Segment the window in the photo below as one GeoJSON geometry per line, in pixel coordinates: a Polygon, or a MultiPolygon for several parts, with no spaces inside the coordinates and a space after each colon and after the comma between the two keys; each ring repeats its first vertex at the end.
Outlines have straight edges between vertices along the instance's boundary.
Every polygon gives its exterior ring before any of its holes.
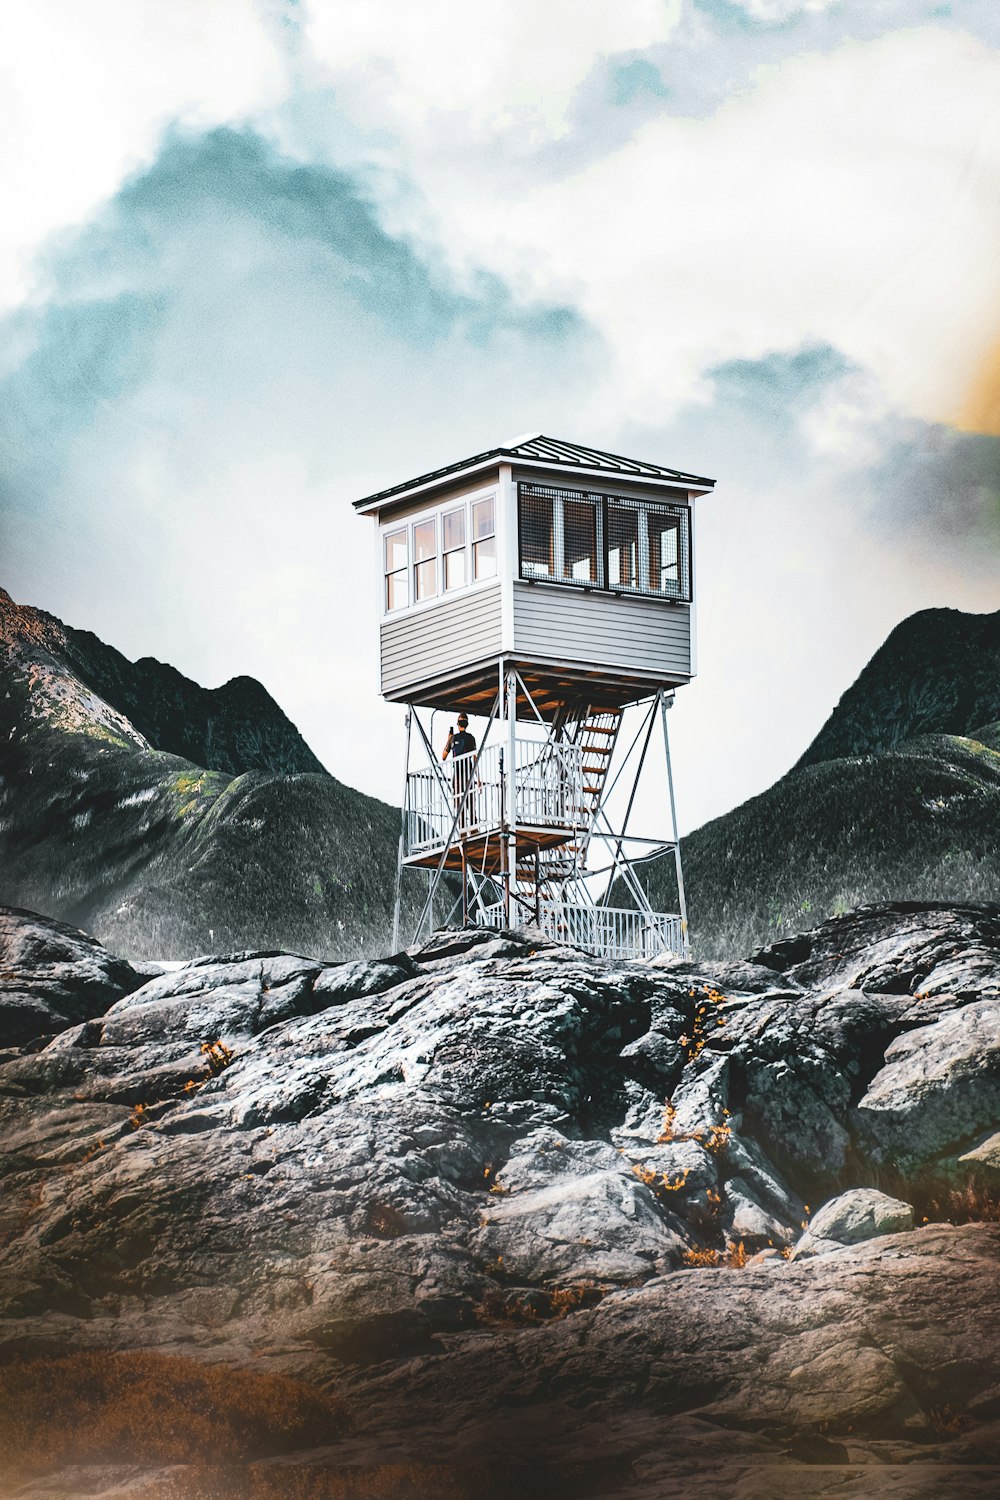
{"type": "Polygon", "coordinates": [[[473,502],[471,507],[473,568],[473,577],[476,581],[495,576],[497,571],[496,533],[495,522],[495,498],[491,496],[482,500],[473,502]]]}
{"type": "Polygon", "coordinates": [[[672,505],[651,499],[604,495],[523,483],[519,487],[519,556],[521,577],[683,600],[690,600],[690,513],[686,505],[672,505]]]}
{"type": "Polygon", "coordinates": [[[601,537],[602,521],[599,498],[578,492],[565,492],[534,485],[521,485],[519,489],[519,517],[520,563],[522,576],[600,586],[602,580],[601,537]]]}
{"type": "Polygon", "coordinates": [[[445,592],[465,586],[467,580],[466,525],[466,511],[464,507],[443,514],[442,523],[443,584],[445,592]]]}
{"type": "Polygon", "coordinates": [[[628,509],[617,505],[609,498],[607,510],[608,550],[608,586],[612,588],[636,589],[639,584],[639,512],[637,508],[628,509]]]}
{"type": "Polygon", "coordinates": [[[553,497],[532,487],[521,486],[519,496],[519,526],[521,574],[527,577],[553,577],[555,573],[555,534],[553,497]]]}
{"type": "Polygon", "coordinates": [[[581,583],[595,583],[599,582],[598,567],[598,514],[596,504],[591,499],[581,500],[566,498],[562,505],[563,534],[562,561],[562,577],[581,583]]]}
{"type": "Polygon", "coordinates": [[[658,511],[650,510],[647,514],[649,557],[648,587],[650,591],[676,595],[680,592],[680,518],[658,511]]]}
{"type": "Polygon", "coordinates": [[[407,570],[407,534],[405,528],[384,535],[385,605],[387,612],[403,608],[408,604],[407,570]]]}
{"type": "Polygon", "coordinates": [[[435,518],[413,524],[414,574],[414,601],[420,601],[437,595],[437,528],[435,518]]]}

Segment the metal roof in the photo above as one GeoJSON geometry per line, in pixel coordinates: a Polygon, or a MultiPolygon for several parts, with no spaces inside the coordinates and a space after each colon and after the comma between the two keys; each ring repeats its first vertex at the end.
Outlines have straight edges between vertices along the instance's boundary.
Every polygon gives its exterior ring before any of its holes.
{"type": "Polygon", "coordinates": [[[659,465],[631,459],[615,454],[537,434],[498,447],[424,474],[354,502],[354,507],[360,509],[496,459],[519,460],[536,463],[546,463],[565,468],[623,475],[631,477],[693,484],[712,488],[714,480],[659,465]]]}

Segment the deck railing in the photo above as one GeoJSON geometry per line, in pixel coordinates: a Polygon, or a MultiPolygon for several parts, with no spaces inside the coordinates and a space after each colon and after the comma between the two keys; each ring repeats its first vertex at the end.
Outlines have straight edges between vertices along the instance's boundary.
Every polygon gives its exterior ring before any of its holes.
{"type": "MultiPolygon", "coordinates": [[[[564,942],[604,958],[621,961],[652,958],[665,953],[684,954],[682,919],[678,914],[649,913],[636,910],[559,902],[540,902],[537,922],[547,936],[558,942],[564,942]]],[[[484,909],[481,920],[488,926],[501,928],[505,925],[503,904],[498,903],[484,909]]]]}
{"type": "Polygon", "coordinates": [[[570,744],[515,739],[514,804],[512,812],[504,806],[510,790],[507,769],[508,745],[485,746],[477,761],[476,753],[450,758],[439,768],[424,768],[407,775],[405,854],[415,856],[475,834],[497,832],[504,822],[537,829],[576,830],[585,826],[589,814],[584,804],[581,748],[570,744]]]}

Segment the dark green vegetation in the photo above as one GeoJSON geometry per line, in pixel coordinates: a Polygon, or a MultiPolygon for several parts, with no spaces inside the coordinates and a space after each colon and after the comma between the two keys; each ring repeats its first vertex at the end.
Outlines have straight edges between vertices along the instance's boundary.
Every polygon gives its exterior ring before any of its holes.
{"type": "MultiPolygon", "coordinates": [[[[694,832],[684,843],[684,866],[693,942],[700,957],[739,957],[764,944],[861,904],[886,901],[996,901],[1000,895],[1000,613],[978,617],[951,610],[927,610],[899,624],[847,693],[798,765],[770,789],[694,832]]],[[[646,880],[655,906],[671,910],[676,897],[670,869],[651,867],[646,880]]]]}
{"type": "Polygon", "coordinates": [[[926,735],[877,755],[832,761],[789,774],[769,790],[695,832],[684,844],[684,864],[694,942],[700,955],[735,956],[859,905],[891,900],[995,901],[1000,893],[1000,723],[974,737],[926,735]]]}
{"type": "Polygon", "coordinates": [[[950,609],[927,609],[899,623],[841,700],[795,768],[890,749],[918,735],[934,734],[963,736],[1000,719],[1000,613],[977,616],[950,609]]]}
{"type": "Polygon", "coordinates": [[[65,631],[59,622],[0,596],[0,901],[38,911],[83,927],[113,948],[134,957],[182,958],[203,952],[284,947],[332,958],[384,951],[391,922],[392,880],[399,828],[399,811],[352,790],[322,771],[294,728],[260,685],[241,678],[212,694],[156,663],[130,664],[92,637],[65,631]],[[222,769],[209,769],[170,750],[183,742],[221,747],[222,769]],[[81,640],[89,653],[89,680],[80,676],[81,640]],[[192,705],[193,726],[183,725],[184,704],[192,705]],[[149,702],[142,700],[142,683],[151,684],[149,702]],[[273,761],[294,774],[274,774],[273,761]]]}

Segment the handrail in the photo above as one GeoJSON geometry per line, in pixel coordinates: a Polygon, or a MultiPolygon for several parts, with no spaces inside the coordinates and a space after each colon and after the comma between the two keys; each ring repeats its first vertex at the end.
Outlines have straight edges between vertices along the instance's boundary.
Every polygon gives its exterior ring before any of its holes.
{"type": "MultiPolygon", "coordinates": [[[[610,908],[555,901],[541,901],[538,908],[538,922],[547,936],[607,959],[625,961],[651,958],[670,953],[681,955],[684,951],[682,919],[677,913],[651,913],[629,908],[610,908]]],[[[500,929],[505,925],[504,910],[500,902],[483,910],[486,925],[500,929]]]]}
{"type": "MultiPolygon", "coordinates": [[[[484,746],[482,750],[448,759],[445,778],[436,766],[408,773],[407,784],[406,854],[424,853],[474,833],[485,834],[499,831],[504,816],[500,746],[484,746]]],[[[513,820],[518,826],[576,831],[584,827],[589,815],[584,805],[582,751],[572,744],[517,738],[515,742],[514,798],[513,820]]]]}

